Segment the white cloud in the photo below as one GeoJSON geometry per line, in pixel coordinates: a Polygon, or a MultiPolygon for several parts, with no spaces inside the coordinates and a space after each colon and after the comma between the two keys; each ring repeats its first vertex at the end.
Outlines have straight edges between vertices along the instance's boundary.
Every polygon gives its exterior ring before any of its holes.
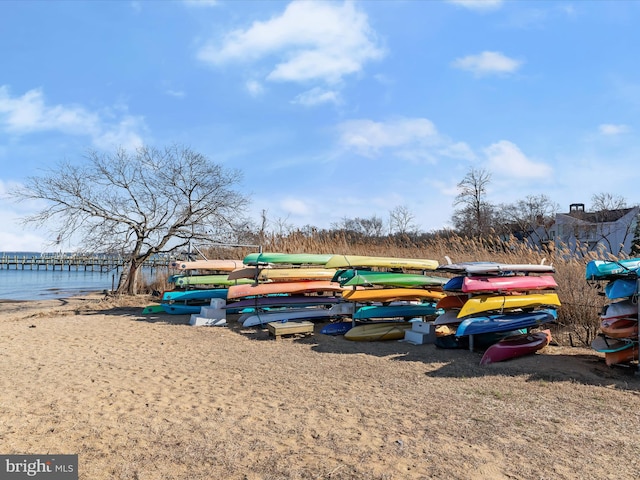
{"type": "Polygon", "coordinates": [[[600,134],[607,136],[614,136],[630,132],[630,128],[628,125],[620,124],[602,124],[598,127],[600,134]]]}
{"type": "Polygon", "coordinates": [[[537,163],[527,158],[523,152],[514,144],[508,141],[502,140],[484,149],[487,160],[488,169],[497,176],[525,179],[532,178],[546,178],[552,175],[552,169],[549,165],[542,163],[537,163]]]}
{"type": "Polygon", "coordinates": [[[23,186],[22,184],[15,182],[9,182],[0,180],[0,223],[3,227],[0,231],[0,251],[40,251],[46,248],[49,243],[42,232],[36,230],[33,226],[25,227],[21,224],[21,218],[32,214],[46,206],[42,201],[27,201],[17,202],[10,197],[9,193],[23,186]]]}
{"type": "Polygon", "coordinates": [[[311,208],[303,200],[296,198],[291,197],[287,197],[282,200],[280,204],[281,209],[289,213],[296,215],[307,215],[311,212],[311,208]]]}
{"type": "Polygon", "coordinates": [[[352,150],[360,155],[371,158],[384,154],[390,154],[400,158],[418,162],[425,161],[434,164],[439,156],[454,158],[473,159],[473,154],[470,148],[464,143],[454,143],[445,136],[440,134],[432,122],[424,118],[398,118],[387,122],[377,122],[365,119],[345,121],[338,126],[341,145],[348,150],[352,150]]]}
{"type": "Polygon", "coordinates": [[[184,91],[168,89],[164,92],[168,95],[171,96],[178,98],[184,98],[186,95],[184,91]]]}
{"type": "Polygon", "coordinates": [[[493,10],[498,9],[503,5],[503,0],[448,0],[449,3],[455,4],[471,10],[482,11],[493,10]]]}
{"type": "Polygon", "coordinates": [[[266,77],[270,81],[298,82],[321,81],[331,84],[339,83],[345,76],[360,72],[366,62],[381,58],[385,53],[376,44],[375,34],[369,26],[366,14],[356,9],[353,1],[340,4],[325,2],[295,1],[288,5],[282,15],[261,22],[256,20],[247,30],[238,29],[227,34],[220,46],[213,41],[202,47],[198,53],[198,59],[216,66],[235,61],[253,62],[269,57],[275,57],[275,63],[266,77]]]}
{"type": "Polygon", "coordinates": [[[254,80],[250,80],[245,83],[245,86],[247,90],[251,96],[256,97],[262,95],[264,92],[264,88],[260,82],[254,80]]]}
{"type": "Polygon", "coordinates": [[[456,59],[452,64],[453,67],[472,72],[475,76],[483,76],[493,74],[507,74],[515,72],[522,64],[522,62],[508,57],[499,52],[485,51],[477,55],[472,55],[456,59]]]}
{"type": "Polygon", "coordinates": [[[218,0],[183,0],[186,5],[192,7],[210,7],[217,6],[218,4],[218,0]]]}
{"type": "Polygon", "coordinates": [[[133,148],[142,145],[140,132],[146,129],[143,118],[124,114],[112,121],[110,117],[116,117],[113,111],[105,111],[98,113],[89,111],[81,106],[73,105],[47,105],[41,89],[33,89],[20,96],[12,97],[7,86],[0,86],[0,129],[12,134],[20,136],[38,132],[58,132],[69,135],[83,135],[91,137],[93,144],[99,147],[112,147],[115,141],[117,145],[127,148],[133,148]]]}
{"type": "Polygon", "coordinates": [[[304,106],[311,107],[326,103],[331,103],[338,105],[342,103],[339,92],[316,87],[297,96],[292,102],[292,103],[304,106]]]}

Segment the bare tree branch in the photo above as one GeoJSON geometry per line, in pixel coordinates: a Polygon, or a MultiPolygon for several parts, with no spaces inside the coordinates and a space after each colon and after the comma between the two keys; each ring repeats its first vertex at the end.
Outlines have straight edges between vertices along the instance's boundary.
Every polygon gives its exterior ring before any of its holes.
{"type": "Polygon", "coordinates": [[[37,213],[24,219],[25,223],[54,224],[53,231],[62,239],[79,238],[83,247],[98,252],[119,253],[129,259],[129,266],[118,287],[119,292],[136,294],[138,268],[151,255],[168,252],[185,246],[192,240],[203,241],[210,240],[210,232],[230,227],[243,211],[248,199],[234,189],[241,179],[241,172],[225,169],[186,147],[173,145],[162,149],[143,147],[131,153],[121,148],[112,153],[87,152],[84,163],[78,165],[62,162],[41,176],[30,177],[24,187],[13,195],[18,198],[43,200],[49,204],[37,213]]]}

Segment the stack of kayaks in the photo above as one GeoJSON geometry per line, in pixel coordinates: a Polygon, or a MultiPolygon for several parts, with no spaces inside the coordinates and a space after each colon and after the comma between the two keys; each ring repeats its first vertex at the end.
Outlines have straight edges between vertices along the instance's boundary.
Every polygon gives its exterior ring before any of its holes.
{"type": "Polygon", "coordinates": [[[275,321],[283,322],[308,320],[327,321],[350,315],[353,311],[352,306],[342,301],[341,293],[343,288],[331,281],[336,272],[334,268],[325,268],[324,264],[331,258],[333,254],[315,254],[262,252],[248,255],[244,258],[241,266],[228,274],[229,281],[246,280],[244,284],[229,286],[227,311],[237,311],[242,312],[238,319],[244,327],[262,326],[275,321]]]}
{"type": "Polygon", "coordinates": [[[437,300],[445,296],[441,289],[448,279],[438,276],[426,275],[425,272],[432,272],[439,265],[435,260],[386,257],[347,255],[335,255],[325,264],[325,268],[333,268],[337,269],[333,282],[343,288],[342,298],[354,306],[351,325],[345,322],[335,325],[328,325],[320,332],[332,335],[344,334],[346,339],[356,341],[374,341],[404,339],[405,331],[411,327],[410,319],[421,319],[435,315],[437,311],[435,304],[437,300]]]}
{"type": "Polygon", "coordinates": [[[591,282],[595,281],[605,283],[604,290],[607,302],[600,314],[601,322],[600,328],[601,333],[591,344],[593,349],[604,354],[606,365],[627,364],[638,359],[638,274],[640,270],[640,258],[633,258],[615,261],[591,260],[586,267],[586,279],[591,282]]]}
{"type": "Polygon", "coordinates": [[[228,286],[239,283],[235,281],[229,281],[227,277],[230,272],[242,265],[242,260],[228,260],[219,259],[213,260],[177,261],[171,265],[178,272],[169,277],[168,281],[174,285],[174,289],[162,293],[160,307],[164,312],[172,314],[195,314],[200,312],[202,307],[208,306],[213,298],[226,299],[228,286]]]}
{"type": "Polygon", "coordinates": [[[508,359],[536,351],[535,347],[543,348],[548,342],[539,343],[532,335],[528,341],[526,336],[515,341],[508,336],[529,334],[530,329],[557,321],[557,308],[561,304],[555,290],[557,283],[552,275],[556,270],[549,264],[508,264],[492,262],[466,262],[466,263],[439,265],[438,270],[456,275],[442,287],[448,295],[435,305],[445,311],[435,321],[437,338],[436,345],[445,348],[459,348],[482,349],[501,341],[510,342],[508,359]]]}

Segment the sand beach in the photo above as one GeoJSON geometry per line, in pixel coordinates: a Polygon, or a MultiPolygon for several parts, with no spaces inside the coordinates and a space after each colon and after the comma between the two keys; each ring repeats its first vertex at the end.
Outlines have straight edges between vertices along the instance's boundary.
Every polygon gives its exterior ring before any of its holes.
{"type": "Polygon", "coordinates": [[[478,364],[482,353],[397,342],[360,343],[322,335],[298,336],[274,340],[266,330],[246,329],[232,322],[228,327],[191,327],[186,316],[140,314],[151,298],[118,299],[90,295],[60,300],[1,303],[0,386],[0,449],[3,454],[79,454],[79,478],[90,480],[113,479],[167,480],[172,479],[508,479],[628,479],[640,477],[640,379],[635,368],[607,367],[601,355],[590,349],[549,346],[537,355],[482,367],[478,364]]]}

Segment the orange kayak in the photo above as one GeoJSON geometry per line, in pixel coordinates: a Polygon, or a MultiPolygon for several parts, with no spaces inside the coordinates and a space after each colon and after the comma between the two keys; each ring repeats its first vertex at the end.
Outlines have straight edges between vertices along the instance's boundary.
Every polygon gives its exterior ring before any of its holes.
{"type": "Polygon", "coordinates": [[[607,336],[613,338],[631,338],[636,339],[638,336],[638,320],[630,318],[616,318],[614,319],[609,319],[601,321],[601,331],[607,336]]]}
{"type": "Polygon", "coordinates": [[[389,288],[371,289],[351,290],[352,287],[347,287],[342,294],[345,300],[356,302],[386,302],[406,300],[439,300],[447,295],[440,291],[417,288],[389,288]]]}

